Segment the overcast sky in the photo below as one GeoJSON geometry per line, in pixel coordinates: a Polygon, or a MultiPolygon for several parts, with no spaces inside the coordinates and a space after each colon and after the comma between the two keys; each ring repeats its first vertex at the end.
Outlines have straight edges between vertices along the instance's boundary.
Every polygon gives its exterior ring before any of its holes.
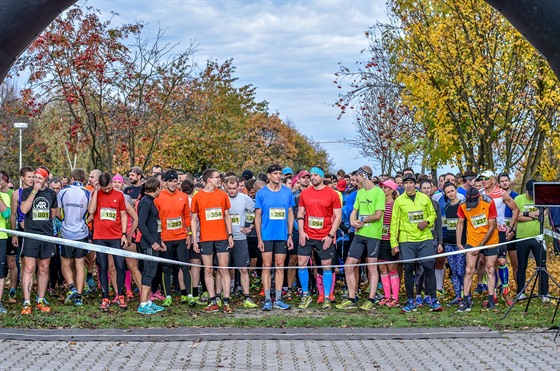
{"type": "MultiPolygon", "coordinates": [[[[292,121],[299,131],[318,142],[327,150],[337,169],[354,170],[369,161],[359,157],[357,150],[349,148],[347,144],[333,143],[343,138],[355,138],[355,132],[350,115],[337,121],[338,110],[330,106],[336,99],[339,91],[332,82],[339,63],[350,67],[358,60],[362,60],[361,50],[367,47],[367,40],[364,33],[369,27],[385,17],[385,0],[341,1],[320,0],[310,1],[243,1],[233,0],[211,1],[181,0],[88,0],[87,4],[108,15],[111,10],[120,15],[114,18],[113,25],[137,21],[148,23],[144,34],[148,36],[156,34],[159,27],[166,30],[167,40],[181,42],[181,46],[187,47],[194,40],[199,46],[195,58],[202,67],[209,58],[222,62],[232,57],[240,84],[251,84],[257,87],[256,96],[259,101],[265,100],[269,102],[270,112],[279,112],[282,119],[292,121]]],[[[79,0],[79,5],[85,4],[86,0],[79,0]]]]}

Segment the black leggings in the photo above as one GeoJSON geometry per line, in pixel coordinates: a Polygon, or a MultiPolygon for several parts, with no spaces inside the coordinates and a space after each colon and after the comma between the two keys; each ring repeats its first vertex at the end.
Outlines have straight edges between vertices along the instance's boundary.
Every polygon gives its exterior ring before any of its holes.
{"type": "MultiPolygon", "coordinates": [[[[108,254],[97,252],[96,257],[97,263],[99,267],[98,277],[101,285],[103,298],[108,298],[108,254]]],[[[124,281],[125,283],[126,269],[125,258],[121,256],[113,255],[114,264],[117,272],[117,287],[114,289],[119,297],[123,291],[124,281]]],[[[109,240],[94,240],[94,244],[120,250],[122,250],[120,239],[113,239],[109,240]]]]}
{"type": "Polygon", "coordinates": [[[7,249],[7,239],[0,239],[0,279],[4,279],[6,275],[7,249]]]}
{"type": "MultiPolygon", "coordinates": [[[[141,282],[142,286],[151,286],[154,278],[158,269],[158,262],[148,260],[144,260],[144,264],[142,272],[142,277],[141,282]]],[[[142,238],[139,245],[142,253],[146,255],[155,256],[159,256],[159,252],[153,250],[150,244],[143,239],[142,238]]]]}
{"type": "MultiPolygon", "coordinates": [[[[528,240],[517,242],[518,271],[516,276],[517,282],[517,293],[520,293],[524,288],[526,280],[526,273],[528,265],[528,260],[530,252],[532,251],[538,268],[542,265],[546,269],[546,254],[540,242],[535,239],[528,240]],[[542,255],[540,254],[544,254],[545,261],[541,263],[542,255]]],[[[540,276],[539,289],[539,295],[548,295],[549,283],[548,277],[546,273],[542,273],[540,276]]]]}
{"type": "MultiPolygon", "coordinates": [[[[175,252],[176,251],[178,261],[188,263],[189,261],[189,251],[187,248],[185,240],[180,240],[176,241],[164,241],[168,249],[160,254],[161,257],[172,260],[175,252]]],[[[171,285],[173,269],[173,265],[171,264],[162,263],[163,285],[165,296],[171,295],[171,285]]],[[[191,294],[191,284],[190,267],[182,264],[180,267],[183,273],[183,282],[186,288],[187,294],[191,294]]]]}
{"type": "MultiPolygon", "coordinates": [[[[424,270],[424,281],[426,292],[430,297],[435,298],[436,294],[435,270],[434,265],[435,264],[434,260],[430,260],[426,261],[419,262],[424,270]]],[[[415,265],[414,263],[404,263],[405,277],[405,285],[407,297],[409,299],[415,299],[414,293],[415,265]]]]}

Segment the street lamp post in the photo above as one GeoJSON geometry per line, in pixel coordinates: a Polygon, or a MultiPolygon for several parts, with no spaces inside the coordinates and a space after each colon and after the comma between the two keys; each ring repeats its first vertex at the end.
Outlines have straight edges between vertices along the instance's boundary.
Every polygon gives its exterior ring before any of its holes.
{"type": "MultiPolygon", "coordinates": [[[[19,129],[19,169],[23,168],[22,167],[22,132],[23,130],[28,128],[28,124],[26,123],[21,122],[17,122],[15,123],[14,124],[14,128],[19,129]]],[[[20,176],[20,189],[22,186],[22,181],[20,176]]]]}

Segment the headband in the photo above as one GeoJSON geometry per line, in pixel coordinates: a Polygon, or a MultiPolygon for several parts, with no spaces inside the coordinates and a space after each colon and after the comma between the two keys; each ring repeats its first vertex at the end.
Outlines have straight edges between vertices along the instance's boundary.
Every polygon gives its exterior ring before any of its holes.
{"type": "Polygon", "coordinates": [[[371,180],[372,174],[369,173],[361,167],[357,170],[357,174],[361,175],[366,179],[371,180]]]}
{"type": "Polygon", "coordinates": [[[324,178],[324,171],[317,167],[314,167],[310,169],[309,173],[312,174],[316,174],[324,178]]]}
{"type": "Polygon", "coordinates": [[[42,176],[43,178],[48,179],[49,173],[43,168],[38,168],[35,170],[35,174],[38,174],[42,176]]]}

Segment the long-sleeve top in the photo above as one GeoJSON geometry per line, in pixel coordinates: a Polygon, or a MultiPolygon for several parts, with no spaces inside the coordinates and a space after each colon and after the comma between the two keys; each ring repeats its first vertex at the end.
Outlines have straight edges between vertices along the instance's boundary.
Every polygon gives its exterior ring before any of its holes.
{"type": "Polygon", "coordinates": [[[138,207],[138,227],[142,235],[142,239],[151,245],[155,243],[161,243],[161,224],[158,210],[154,202],[154,197],[147,194],[141,198],[138,207]]]}

